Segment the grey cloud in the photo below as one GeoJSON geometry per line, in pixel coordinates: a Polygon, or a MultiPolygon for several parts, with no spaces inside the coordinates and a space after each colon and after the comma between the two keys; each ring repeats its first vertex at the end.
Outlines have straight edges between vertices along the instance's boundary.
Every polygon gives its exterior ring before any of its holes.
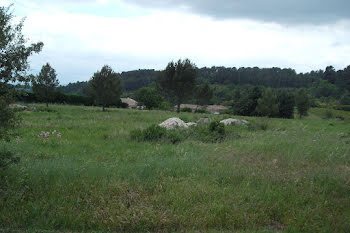
{"type": "Polygon", "coordinates": [[[197,13],[221,19],[234,18],[242,18],[266,21],[270,22],[289,23],[304,23],[317,24],[330,23],[344,19],[350,19],[350,0],[215,0],[133,0],[123,1],[139,5],[143,7],[158,8],[166,8],[185,9],[197,13]]]}

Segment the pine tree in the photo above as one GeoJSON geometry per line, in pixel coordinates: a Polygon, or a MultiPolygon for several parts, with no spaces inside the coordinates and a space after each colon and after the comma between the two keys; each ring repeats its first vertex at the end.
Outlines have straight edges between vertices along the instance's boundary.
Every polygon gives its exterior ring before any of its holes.
{"type": "Polygon", "coordinates": [[[261,98],[258,99],[258,104],[256,108],[256,112],[260,115],[263,116],[272,117],[276,117],[278,114],[278,105],[276,96],[274,94],[270,88],[266,89],[261,98]]]}
{"type": "Polygon", "coordinates": [[[59,82],[57,78],[56,71],[51,67],[49,63],[47,63],[47,64],[43,66],[39,74],[32,79],[32,81],[33,91],[38,98],[46,103],[47,108],[49,103],[49,102],[54,99],[55,90],[59,84],[59,82]]]}
{"type": "Polygon", "coordinates": [[[309,108],[310,108],[310,100],[309,96],[306,91],[305,89],[300,89],[297,94],[295,100],[298,112],[299,118],[302,118],[303,116],[307,116],[309,108]]]}

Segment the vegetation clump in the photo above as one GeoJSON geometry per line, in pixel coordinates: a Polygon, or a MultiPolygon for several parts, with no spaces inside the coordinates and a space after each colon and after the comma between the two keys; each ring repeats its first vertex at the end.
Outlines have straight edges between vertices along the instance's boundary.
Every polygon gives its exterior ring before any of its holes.
{"type": "Polygon", "coordinates": [[[180,111],[181,112],[190,112],[191,114],[192,110],[192,109],[188,107],[183,107],[185,108],[181,108],[180,111]]]}
{"type": "Polygon", "coordinates": [[[217,121],[213,121],[207,125],[198,125],[183,129],[179,128],[177,129],[167,130],[164,128],[157,125],[152,125],[147,128],[142,130],[138,129],[131,131],[130,136],[131,139],[141,142],[152,142],[161,141],[170,143],[175,144],[187,140],[202,141],[200,142],[211,143],[222,142],[227,139],[237,138],[237,134],[231,131],[228,134],[225,129],[225,125],[217,121]]]}

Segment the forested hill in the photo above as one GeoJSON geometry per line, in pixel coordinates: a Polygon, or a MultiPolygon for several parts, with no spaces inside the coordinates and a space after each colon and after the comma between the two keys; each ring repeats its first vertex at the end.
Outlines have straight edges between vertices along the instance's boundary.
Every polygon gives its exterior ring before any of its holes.
{"type": "MultiPolygon", "coordinates": [[[[343,70],[336,71],[332,66],[328,66],[325,70],[312,71],[308,73],[297,73],[292,69],[270,68],[260,68],[256,67],[250,68],[236,68],[216,67],[206,68],[206,67],[198,69],[198,82],[209,82],[210,84],[229,85],[242,85],[247,84],[256,86],[256,85],[275,88],[299,88],[303,87],[308,88],[316,86],[323,80],[326,80],[330,84],[347,91],[350,92],[350,66],[349,66],[343,70]]],[[[151,85],[151,84],[156,78],[159,72],[154,70],[135,70],[121,73],[124,91],[134,91],[142,87],[151,85]]],[[[76,83],[70,83],[62,89],[65,93],[84,94],[87,82],[78,82],[76,83]]]]}

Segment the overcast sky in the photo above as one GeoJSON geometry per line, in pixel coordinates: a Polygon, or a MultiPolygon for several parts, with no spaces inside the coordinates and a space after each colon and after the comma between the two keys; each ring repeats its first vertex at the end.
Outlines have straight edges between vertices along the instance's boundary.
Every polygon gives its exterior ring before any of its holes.
{"type": "Polygon", "coordinates": [[[328,65],[332,65],[337,69],[342,69],[350,64],[350,0],[344,0],[30,0],[0,0],[0,5],[14,4],[13,10],[15,15],[26,18],[24,32],[31,42],[44,41],[44,50],[31,58],[31,72],[35,74],[39,72],[42,65],[48,62],[56,69],[61,84],[78,81],[86,81],[106,63],[118,72],[140,69],[164,69],[169,61],[187,57],[199,67],[207,66],[248,67],[271,67],[292,68],[299,72],[307,72],[312,70],[323,69],[328,65]]]}

